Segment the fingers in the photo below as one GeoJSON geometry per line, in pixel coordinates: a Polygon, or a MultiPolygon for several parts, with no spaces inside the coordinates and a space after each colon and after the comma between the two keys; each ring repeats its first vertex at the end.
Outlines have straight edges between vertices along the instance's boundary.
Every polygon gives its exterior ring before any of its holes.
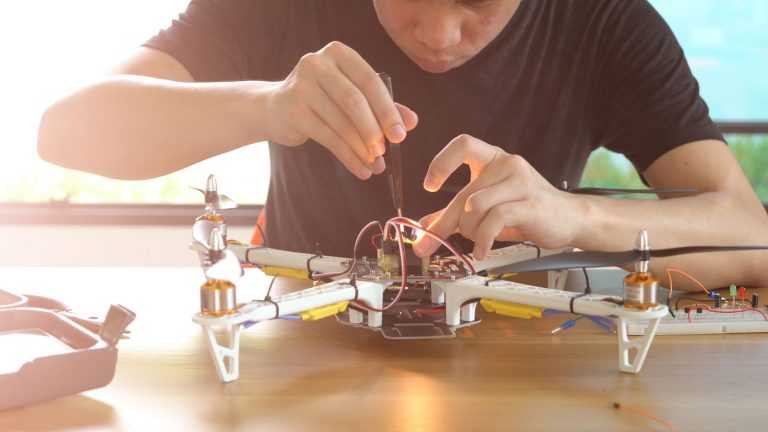
{"type": "MultiPolygon", "coordinates": [[[[475,192],[495,185],[505,180],[512,173],[504,169],[505,164],[501,160],[490,162],[477,179],[471,182],[455,196],[449,204],[435,220],[431,224],[428,228],[436,234],[442,237],[445,237],[461,229],[461,219],[465,212],[465,204],[468,197],[475,192]]],[[[416,242],[415,249],[420,256],[425,256],[433,253],[440,246],[435,242],[424,239],[420,242],[416,242]]],[[[466,237],[471,238],[471,235],[467,235],[462,231],[466,237]]]]}
{"type": "Polygon", "coordinates": [[[503,203],[524,200],[529,196],[529,192],[525,184],[517,179],[514,175],[510,175],[503,180],[491,186],[477,190],[469,195],[464,204],[464,211],[460,216],[459,227],[459,231],[468,238],[475,238],[476,234],[475,231],[487,215],[489,211],[503,203]]]}
{"type": "Polygon", "coordinates": [[[421,226],[428,227],[435,219],[439,217],[443,210],[439,210],[439,211],[434,212],[427,215],[419,219],[419,223],[421,226]]]}
{"type": "Polygon", "coordinates": [[[505,227],[513,227],[518,225],[526,218],[527,210],[525,203],[515,202],[508,202],[496,206],[489,210],[480,224],[475,231],[473,239],[475,243],[475,247],[473,253],[474,258],[480,260],[485,259],[490,251],[494,241],[505,229],[505,227]]]}
{"type": "Polygon", "coordinates": [[[367,101],[370,108],[378,121],[381,131],[391,142],[400,143],[405,139],[407,131],[406,126],[388,91],[386,86],[370,65],[354,50],[340,43],[331,43],[325,49],[336,59],[338,67],[362,93],[367,101]]]}
{"type": "Polygon", "coordinates": [[[356,155],[362,163],[370,166],[377,156],[383,155],[383,143],[379,154],[373,153],[363,138],[367,134],[370,136],[375,136],[376,132],[367,131],[355,126],[359,120],[349,116],[340,109],[340,104],[334,103],[324,91],[316,88],[310,97],[314,101],[312,109],[323,121],[327,125],[332,129],[343,139],[356,155]]]}
{"type": "Polygon", "coordinates": [[[274,105],[285,108],[280,111],[281,129],[275,128],[275,135],[290,143],[303,140],[290,140],[299,129],[307,137],[319,142],[322,135],[322,144],[335,154],[344,154],[345,160],[340,161],[347,167],[355,166],[354,175],[367,179],[366,171],[378,173],[385,169],[381,157],[385,151],[385,138],[394,143],[402,143],[408,131],[416,127],[418,120],[417,114],[404,105],[394,103],[385,84],[369,64],[355,51],[339,42],[331,42],[320,51],[304,55],[280,88],[281,102],[274,105]],[[309,109],[326,125],[317,129],[318,123],[313,119],[306,120],[294,113],[309,109]],[[355,156],[359,163],[350,160],[350,154],[355,156]],[[337,137],[331,136],[326,129],[331,129],[337,137]]]}
{"type": "Polygon", "coordinates": [[[477,171],[492,161],[501,150],[482,141],[468,135],[464,134],[453,139],[431,162],[424,181],[424,188],[429,191],[433,192],[439,190],[446,179],[459,167],[464,164],[468,164],[473,171],[477,171]]]}
{"type": "MultiPolygon", "coordinates": [[[[357,177],[362,180],[366,180],[371,177],[372,171],[367,165],[363,163],[341,137],[325,123],[321,119],[316,113],[312,112],[305,116],[304,123],[311,133],[307,132],[306,135],[311,137],[332,152],[332,153],[345,167],[357,177]]],[[[383,160],[381,164],[383,167],[383,160]]]]}
{"type": "Polygon", "coordinates": [[[363,147],[367,154],[366,159],[371,161],[384,153],[383,135],[376,118],[369,107],[365,95],[340,71],[334,67],[320,69],[317,74],[318,83],[327,96],[325,106],[333,105],[336,110],[345,113],[345,119],[339,125],[348,127],[362,137],[363,147]]]}

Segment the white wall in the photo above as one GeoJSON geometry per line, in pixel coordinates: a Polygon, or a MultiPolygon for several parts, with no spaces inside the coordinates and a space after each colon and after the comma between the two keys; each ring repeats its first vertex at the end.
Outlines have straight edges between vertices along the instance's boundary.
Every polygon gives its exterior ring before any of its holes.
{"type": "MultiPolygon", "coordinates": [[[[195,254],[188,248],[191,238],[191,226],[132,226],[126,227],[110,226],[13,225],[0,225],[0,266],[124,266],[128,267],[183,266],[198,266],[195,254]]],[[[229,238],[247,242],[251,237],[253,227],[229,226],[229,238]]]]}

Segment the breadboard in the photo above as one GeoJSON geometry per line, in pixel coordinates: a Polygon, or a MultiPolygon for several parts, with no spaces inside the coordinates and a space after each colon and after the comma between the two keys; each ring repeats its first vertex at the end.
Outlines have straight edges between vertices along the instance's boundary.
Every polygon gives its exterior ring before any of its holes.
{"type": "MultiPolygon", "coordinates": [[[[674,318],[670,315],[662,318],[657,330],[657,335],[682,335],[705,334],[746,333],[768,333],[768,323],[762,315],[756,311],[749,311],[733,313],[720,313],[703,310],[699,313],[694,309],[690,315],[689,322],[689,314],[680,309],[674,318]]],[[[647,322],[631,322],[628,329],[630,335],[644,335],[648,324],[647,322]]]]}

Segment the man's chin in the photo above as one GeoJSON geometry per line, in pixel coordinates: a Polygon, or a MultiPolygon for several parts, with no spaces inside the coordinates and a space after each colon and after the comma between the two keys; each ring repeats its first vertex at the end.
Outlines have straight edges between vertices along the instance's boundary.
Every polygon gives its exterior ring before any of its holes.
{"type": "Polygon", "coordinates": [[[438,62],[430,60],[423,59],[416,57],[412,57],[412,60],[423,70],[430,73],[437,74],[446,72],[460,66],[464,62],[454,61],[449,61],[445,62],[439,61],[438,62]]]}

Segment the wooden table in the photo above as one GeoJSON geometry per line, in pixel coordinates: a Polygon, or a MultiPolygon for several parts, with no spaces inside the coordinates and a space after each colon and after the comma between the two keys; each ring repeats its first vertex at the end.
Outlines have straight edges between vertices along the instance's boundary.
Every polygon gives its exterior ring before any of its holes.
{"type": "MultiPolygon", "coordinates": [[[[189,319],[198,307],[198,287],[203,278],[199,270],[188,268],[147,269],[143,268],[0,268],[4,286],[22,293],[50,295],[60,299],[78,311],[104,313],[110,303],[122,303],[137,312],[130,339],[122,342],[115,380],[105,388],[21,409],[0,412],[0,430],[167,430],[426,431],[559,430],[574,431],[663,430],[667,428],[629,410],[614,410],[613,401],[649,412],[674,424],[680,430],[705,431],[764,430],[767,422],[768,335],[658,336],[641,373],[635,376],[617,372],[617,340],[583,319],[575,328],[552,337],[550,333],[565,317],[526,321],[501,318],[481,312],[484,323],[461,331],[456,339],[425,341],[388,341],[375,332],[341,327],[332,318],[317,322],[272,321],[258,324],[243,334],[241,353],[241,379],[226,385],[218,382],[200,328],[189,319]]],[[[264,295],[264,277],[253,274],[242,285],[237,295],[241,301],[264,295]]]]}

